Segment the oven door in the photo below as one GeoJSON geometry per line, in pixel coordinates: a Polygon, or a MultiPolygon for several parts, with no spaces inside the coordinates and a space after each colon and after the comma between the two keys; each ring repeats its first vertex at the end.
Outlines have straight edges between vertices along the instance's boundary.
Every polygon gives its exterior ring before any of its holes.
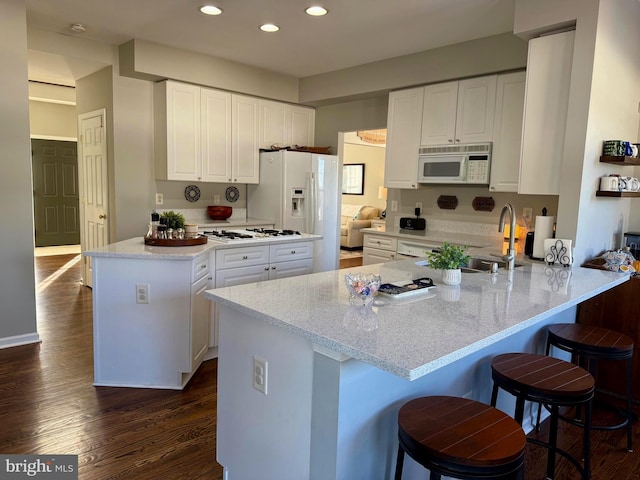
{"type": "Polygon", "coordinates": [[[466,180],[466,155],[419,155],[418,183],[464,183],[466,180]]]}

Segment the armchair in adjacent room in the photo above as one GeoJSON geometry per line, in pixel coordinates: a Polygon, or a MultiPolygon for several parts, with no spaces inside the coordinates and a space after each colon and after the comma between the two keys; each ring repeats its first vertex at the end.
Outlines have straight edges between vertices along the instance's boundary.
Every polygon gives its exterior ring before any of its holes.
{"type": "Polygon", "coordinates": [[[363,247],[363,234],[360,229],[371,227],[371,219],[379,217],[380,212],[378,208],[368,206],[343,204],[341,212],[341,229],[340,246],[344,249],[359,249],[363,247]]]}

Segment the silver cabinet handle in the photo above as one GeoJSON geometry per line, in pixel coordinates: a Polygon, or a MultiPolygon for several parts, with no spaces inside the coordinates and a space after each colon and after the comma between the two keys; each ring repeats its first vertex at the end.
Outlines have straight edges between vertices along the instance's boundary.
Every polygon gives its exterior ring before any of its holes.
{"type": "Polygon", "coordinates": [[[271,269],[274,270],[276,269],[276,266],[272,266],[271,269]]]}
{"type": "Polygon", "coordinates": [[[247,257],[246,255],[242,257],[245,261],[246,260],[248,259],[248,255],[247,257]]]}
{"type": "Polygon", "coordinates": [[[292,249],[291,254],[295,254],[296,252],[297,251],[293,250],[292,249]]]}
{"type": "Polygon", "coordinates": [[[267,266],[263,269],[266,271],[270,270],[269,269],[269,266],[267,266]]]}

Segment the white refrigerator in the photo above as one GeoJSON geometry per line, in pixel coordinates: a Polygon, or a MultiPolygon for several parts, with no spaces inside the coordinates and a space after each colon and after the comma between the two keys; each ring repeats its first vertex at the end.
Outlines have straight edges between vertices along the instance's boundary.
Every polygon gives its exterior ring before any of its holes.
{"type": "Polygon", "coordinates": [[[321,235],[322,239],[314,241],[314,257],[313,272],[336,270],[339,264],[340,220],[341,198],[341,171],[338,157],[334,155],[325,155],[282,150],[274,152],[261,152],[260,157],[260,183],[256,185],[249,185],[247,191],[247,213],[248,217],[274,221],[276,229],[289,229],[305,233],[321,235]]]}

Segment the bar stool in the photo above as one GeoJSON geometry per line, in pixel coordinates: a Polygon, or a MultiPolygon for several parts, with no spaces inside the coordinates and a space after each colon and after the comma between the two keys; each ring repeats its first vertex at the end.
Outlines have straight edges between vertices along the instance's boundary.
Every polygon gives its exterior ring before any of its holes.
{"type": "Polygon", "coordinates": [[[592,406],[592,400],[594,393],[594,379],[587,371],[569,362],[543,355],[523,353],[512,353],[495,356],[491,362],[493,385],[491,405],[495,407],[499,389],[503,389],[516,397],[515,420],[522,426],[525,400],[545,404],[551,413],[549,438],[547,443],[535,439],[527,438],[528,442],[548,448],[547,478],[554,478],[556,453],[570,461],[581,472],[583,480],[588,480],[590,475],[590,429],[592,406]],[[566,452],[557,447],[557,437],[559,410],[560,406],[585,406],[583,442],[584,465],[566,452]]]}
{"type": "MultiPolygon", "coordinates": [[[[634,340],[626,335],[609,329],[593,326],[578,324],[555,324],[549,326],[546,348],[546,354],[549,355],[552,346],[571,353],[578,357],[578,364],[595,376],[597,361],[602,359],[613,360],[624,360],[626,364],[626,377],[627,409],[623,421],[615,425],[591,425],[591,429],[610,430],[627,427],[627,452],[633,452],[632,439],[632,421],[633,417],[632,402],[632,366],[634,346],[634,340]]],[[[582,423],[576,420],[569,421],[582,427],[582,423]]],[[[540,417],[540,409],[538,415],[538,424],[540,417]]]]}
{"type": "Polygon", "coordinates": [[[398,414],[398,429],[399,444],[395,476],[395,480],[401,480],[405,453],[429,470],[431,480],[440,480],[442,475],[460,479],[509,479],[520,480],[524,479],[524,455],[526,440],[523,430],[513,419],[499,410],[477,401],[457,397],[437,396],[416,398],[404,404],[398,414]]]}

